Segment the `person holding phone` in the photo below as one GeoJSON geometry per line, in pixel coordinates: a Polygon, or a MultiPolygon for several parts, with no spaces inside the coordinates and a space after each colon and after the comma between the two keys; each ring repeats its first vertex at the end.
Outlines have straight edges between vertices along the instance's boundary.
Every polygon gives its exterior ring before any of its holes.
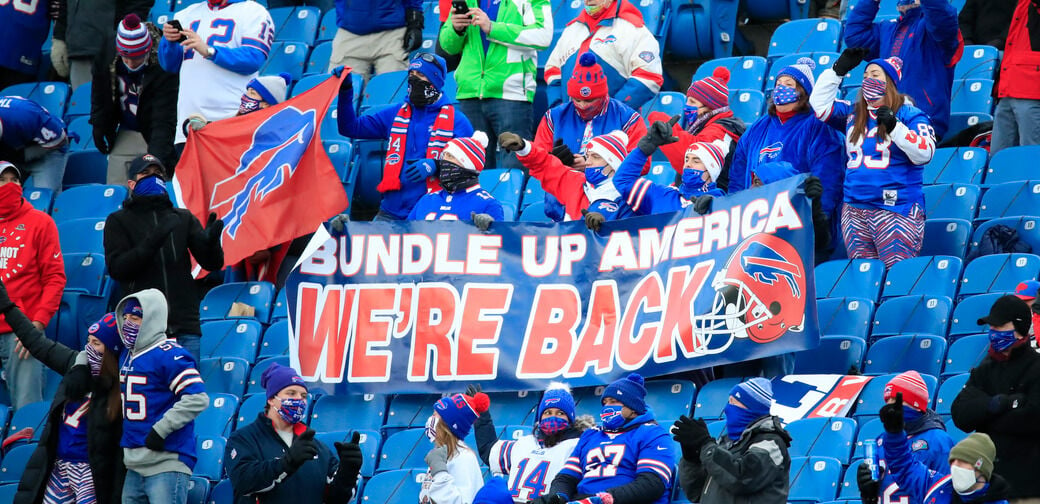
{"type": "Polygon", "coordinates": [[[332,44],[332,51],[328,67],[329,71],[340,66],[350,66],[353,72],[367,79],[373,75],[403,70],[407,68],[409,55],[422,46],[422,34],[425,21],[422,0],[379,0],[365,1],[335,0],[337,28],[332,44]]]}

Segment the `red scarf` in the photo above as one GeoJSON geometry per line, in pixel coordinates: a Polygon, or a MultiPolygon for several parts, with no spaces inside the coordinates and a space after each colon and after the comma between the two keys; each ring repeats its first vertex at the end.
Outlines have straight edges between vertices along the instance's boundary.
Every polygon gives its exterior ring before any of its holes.
{"type": "MultiPolygon", "coordinates": [[[[389,145],[384,166],[382,181],[377,185],[377,190],[384,193],[401,189],[400,173],[404,163],[407,150],[407,142],[408,130],[412,115],[412,109],[410,104],[406,102],[401,107],[392,124],[389,145]]],[[[451,105],[443,105],[440,110],[433,124],[433,130],[429,138],[426,155],[426,159],[436,159],[445,146],[447,142],[453,138],[455,108],[451,105]]],[[[437,186],[436,182],[428,182],[429,187],[437,186]]]]}

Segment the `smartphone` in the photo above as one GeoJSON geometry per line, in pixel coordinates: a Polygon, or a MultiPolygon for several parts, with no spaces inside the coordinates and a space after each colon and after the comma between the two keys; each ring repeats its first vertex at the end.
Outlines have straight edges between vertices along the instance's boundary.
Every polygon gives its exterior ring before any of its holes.
{"type": "MultiPolygon", "coordinates": [[[[179,20],[174,19],[167,21],[170,25],[180,32],[183,32],[183,28],[179,21],[179,20]]],[[[182,35],[178,42],[182,42],[186,40],[186,36],[182,35]]]]}
{"type": "Polygon", "coordinates": [[[454,12],[460,14],[468,14],[469,8],[465,0],[452,0],[452,7],[454,12]]]}

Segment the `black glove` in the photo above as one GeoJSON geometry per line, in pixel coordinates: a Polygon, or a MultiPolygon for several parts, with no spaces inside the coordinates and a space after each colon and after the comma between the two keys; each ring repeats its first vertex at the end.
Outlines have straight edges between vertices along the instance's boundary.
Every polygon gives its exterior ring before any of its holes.
{"type": "Polygon", "coordinates": [[[999,395],[992,396],[988,406],[989,413],[999,414],[1009,410],[1018,408],[1021,404],[1024,398],[1024,394],[997,394],[999,395]]]}
{"type": "Polygon", "coordinates": [[[170,212],[160,219],[158,224],[145,238],[145,244],[151,248],[158,248],[166,242],[169,236],[181,222],[179,215],[175,212],[170,212]]]}
{"type": "Polygon", "coordinates": [[[585,222],[588,229],[598,232],[603,222],[605,222],[605,216],[598,212],[590,212],[586,209],[582,209],[582,214],[585,218],[585,222]]]}
{"type": "Polygon", "coordinates": [[[283,459],[286,466],[287,471],[292,472],[296,470],[304,463],[314,458],[319,452],[317,441],[314,440],[315,432],[313,429],[309,428],[294,440],[292,444],[288,449],[283,459]]]}
{"type": "Polygon", "coordinates": [[[467,388],[464,394],[471,397],[483,392],[480,384],[471,384],[467,386],[467,388]]]}
{"type": "Polygon", "coordinates": [[[5,285],[0,280],[0,313],[5,315],[8,311],[16,306],[14,302],[11,299],[5,285]]]}
{"type": "Polygon", "coordinates": [[[516,152],[522,150],[526,144],[525,140],[517,134],[509,132],[504,132],[499,135],[499,146],[509,152],[516,152]]]}
{"type": "Polygon", "coordinates": [[[674,440],[680,443],[683,458],[690,461],[698,461],[700,456],[700,451],[704,445],[713,441],[705,422],[703,419],[694,420],[683,414],[673,425],[672,431],[674,440]]]}
{"type": "Polygon", "coordinates": [[[104,133],[103,129],[99,128],[92,131],[94,144],[98,151],[104,154],[109,154],[114,143],[114,135],[110,137],[104,133]]]}
{"type": "Polygon", "coordinates": [[[711,212],[712,205],[713,201],[713,196],[705,194],[698,197],[697,198],[694,203],[694,209],[698,214],[703,215],[711,212]]]}
{"type": "Polygon", "coordinates": [[[422,10],[416,9],[408,9],[406,12],[406,30],[403,42],[403,46],[406,51],[411,52],[419,48],[422,44],[422,34],[424,27],[424,15],[422,10]]]}
{"type": "Polygon", "coordinates": [[[880,410],[879,415],[884,427],[885,431],[889,433],[899,433],[903,432],[904,424],[904,414],[902,393],[897,393],[895,402],[893,403],[884,405],[880,410]]]}
{"type": "MultiPolygon", "coordinates": [[[[74,365],[66,374],[62,381],[65,385],[65,391],[67,399],[75,401],[84,398],[90,390],[92,379],[91,373],[88,365],[74,365]]],[[[160,447],[162,442],[160,437],[160,447]]]]}
{"type": "Polygon", "coordinates": [[[862,62],[871,51],[867,48],[846,48],[832,66],[833,71],[839,76],[845,76],[854,68],[862,62]]]}
{"type": "Polygon", "coordinates": [[[806,197],[814,200],[820,198],[823,192],[823,187],[821,179],[815,176],[809,176],[805,181],[804,190],[806,197]]]}
{"type": "Polygon", "coordinates": [[[220,243],[221,235],[224,225],[223,219],[218,219],[216,213],[211,212],[209,215],[207,224],[205,230],[210,243],[220,243]]]}
{"type": "Polygon", "coordinates": [[[161,436],[152,428],[147,436],[145,440],[145,447],[150,450],[157,451],[165,451],[165,439],[161,436]]]}
{"type": "Polygon", "coordinates": [[[544,495],[535,499],[529,500],[526,504],[567,504],[569,498],[565,495],[561,493],[557,493],[550,495],[544,495]]]}
{"type": "Polygon", "coordinates": [[[354,482],[350,486],[351,488],[356,485],[358,475],[362,467],[364,460],[364,456],[360,446],[360,432],[355,431],[349,443],[334,442],[334,446],[337,452],[339,459],[339,467],[336,476],[337,482],[341,478],[345,478],[344,482],[354,482]]]}
{"type": "Polygon", "coordinates": [[[879,481],[872,478],[871,470],[867,462],[865,461],[860,463],[857,470],[857,484],[860,492],[862,504],[877,504],[879,496],[879,481]]]}
{"type": "Polygon", "coordinates": [[[882,106],[877,109],[876,115],[878,124],[885,126],[887,131],[890,133],[894,130],[897,120],[891,108],[887,106],[882,106]]]}
{"type": "Polygon", "coordinates": [[[651,156],[660,146],[670,144],[678,141],[678,137],[673,134],[673,128],[680,118],[678,114],[671,118],[668,122],[660,121],[656,121],[652,124],[647,133],[638,141],[638,148],[647,156],[651,156]]]}
{"type": "Polygon", "coordinates": [[[551,152],[552,155],[560,160],[562,164],[569,167],[574,165],[574,154],[564,142],[562,139],[557,139],[551,152]]]}

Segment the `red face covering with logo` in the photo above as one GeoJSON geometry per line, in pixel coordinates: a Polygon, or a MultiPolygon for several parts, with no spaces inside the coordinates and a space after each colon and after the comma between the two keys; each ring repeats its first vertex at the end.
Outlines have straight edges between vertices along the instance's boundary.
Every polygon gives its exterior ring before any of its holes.
{"type": "Polygon", "coordinates": [[[583,121],[590,121],[605,110],[609,97],[602,97],[583,106],[579,106],[577,102],[573,102],[576,111],[583,121]]]}
{"type": "Polygon", "coordinates": [[[0,218],[6,218],[13,214],[22,204],[22,188],[19,183],[10,182],[0,186],[0,218]]]}

